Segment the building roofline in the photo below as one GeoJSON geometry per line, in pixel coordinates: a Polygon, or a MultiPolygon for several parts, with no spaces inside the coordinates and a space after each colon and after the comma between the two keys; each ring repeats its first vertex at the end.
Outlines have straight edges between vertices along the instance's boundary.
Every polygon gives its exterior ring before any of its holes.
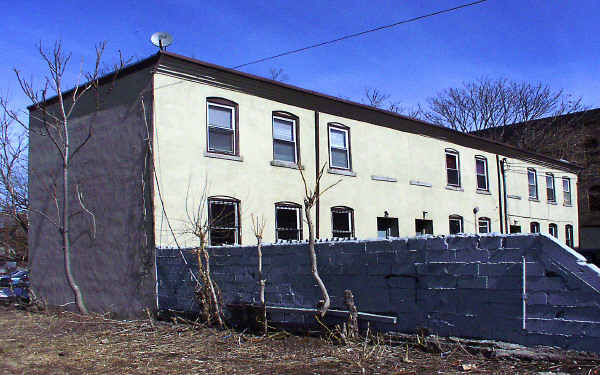
{"type": "MultiPolygon", "coordinates": [[[[117,79],[157,63],[163,55],[192,64],[198,65],[232,74],[248,79],[262,82],[308,95],[347,105],[369,111],[382,114],[406,121],[412,122],[429,129],[447,134],[452,138],[474,141],[492,148],[501,148],[506,150],[508,154],[518,154],[569,171],[578,171],[583,168],[569,162],[551,158],[544,155],[520,149],[510,145],[474,135],[457,131],[449,128],[386,110],[307,89],[259,76],[214,64],[167,51],[160,51],[155,54],[123,68],[117,79]]],[[[100,84],[104,84],[113,78],[114,71],[102,76],[99,80],[100,84]]],[[[57,101],[57,95],[44,101],[50,103],[57,101]]],[[[404,130],[398,126],[386,126],[399,131],[404,130]]],[[[62,93],[67,95],[72,92],[74,88],[62,93]]],[[[439,136],[433,135],[434,138],[448,140],[439,136]]],[[[27,108],[31,110],[36,107],[32,105],[27,108]]],[[[372,124],[376,126],[384,126],[379,124],[372,124]]],[[[490,151],[497,154],[497,151],[490,151]]]]}

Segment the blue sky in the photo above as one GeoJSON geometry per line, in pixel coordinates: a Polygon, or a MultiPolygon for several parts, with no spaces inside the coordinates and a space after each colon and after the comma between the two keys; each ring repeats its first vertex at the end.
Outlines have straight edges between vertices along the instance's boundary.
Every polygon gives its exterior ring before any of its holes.
{"type": "MultiPolygon", "coordinates": [[[[457,86],[463,82],[485,76],[544,82],[555,88],[583,98],[584,103],[591,107],[600,107],[600,1],[489,0],[479,5],[262,63],[242,68],[246,72],[267,76],[270,68],[283,68],[288,78],[286,82],[305,88],[358,101],[362,101],[365,87],[377,87],[406,106],[415,106],[445,88],[457,86]]],[[[0,27],[0,94],[8,94],[15,106],[27,104],[17,87],[12,69],[17,67],[28,77],[39,79],[45,72],[36,50],[39,41],[49,45],[57,39],[63,39],[65,49],[73,52],[72,73],[77,71],[81,61],[93,63],[93,43],[107,40],[106,62],[113,63],[118,49],[137,60],[157,51],[148,39],[154,31],[167,31],[175,37],[170,51],[229,67],[296,48],[462,4],[457,0],[358,1],[218,1],[214,0],[158,1],[39,1],[4,2],[0,7],[3,17],[0,27]]]]}

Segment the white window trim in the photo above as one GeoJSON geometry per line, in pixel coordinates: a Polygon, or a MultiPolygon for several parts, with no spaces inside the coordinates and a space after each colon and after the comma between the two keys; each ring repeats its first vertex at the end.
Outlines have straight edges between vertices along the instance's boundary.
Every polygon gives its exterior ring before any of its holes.
{"type": "Polygon", "coordinates": [[[545,178],[546,176],[546,193],[548,202],[556,203],[556,193],[555,178],[554,174],[550,173],[546,173],[545,178]],[[549,196],[548,198],[548,193],[549,187],[548,182],[549,178],[551,179],[552,183],[552,189],[553,195],[551,200],[549,196]]]}
{"type": "MultiPolygon", "coordinates": [[[[277,216],[277,210],[291,210],[296,211],[296,229],[298,232],[298,240],[302,240],[303,236],[302,230],[301,207],[289,205],[289,204],[282,203],[275,205],[275,219],[277,216]]],[[[278,236],[280,228],[284,230],[287,228],[279,227],[279,222],[278,224],[276,219],[276,228],[275,232],[276,240],[279,240],[278,236]]]]}
{"type": "MultiPolygon", "coordinates": [[[[294,163],[298,163],[298,155],[296,129],[296,120],[294,119],[274,115],[272,118],[272,124],[273,142],[277,140],[282,142],[291,143],[293,142],[294,148],[294,163]],[[274,120],[277,119],[283,121],[292,123],[292,131],[293,141],[284,140],[275,137],[274,128],[274,120]]],[[[282,161],[284,160],[275,159],[275,153],[273,153],[273,159],[277,161],[282,161]]],[[[287,160],[283,162],[288,162],[287,160]]]]}
{"type": "Polygon", "coordinates": [[[459,223],[459,229],[458,233],[464,233],[464,224],[463,217],[458,215],[453,215],[449,217],[449,228],[450,226],[450,222],[454,221],[458,221],[459,223]]]}
{"type": "Polygon", "coordinates": [[[478,232],[478,233],[482,233],[481,231],[482,223],[485,223],[487,230],[485,233],[491,233],[491,220],[488,218],[479,218],[477,224],[478,222],[478,228],[477,226],[478,232]]]}
{"type": "Polygon", "coordinates": [[[349,134],[349,130],[344,128],[333,125],[329,125],[329,162],[330,168],[340,169],[345,170],[351,170],[350,161],[350,155],[349,134]],[[346,152],[346,163],[347,167],[335,166],[332,163],[332,151],[333,149],[337,150],[341,150],[346,152]],[[332,129],[333,130],[339,131],[344,133],[346,148],[333,147],[331,140],[332,139],[331,134],[332,129]]]}
{"type": "Polygon", "coordinates": [[[208,239],[208,243],[211,244],[212,239],[210,238],[211,236],[212,229],[219,229],[234,230],[234,245],[239,245],[239,236],[241,228],[239,217],[239,201],[227,198],[209,197],[208,202],[209,217],[210,219],[209,224],[208,239]],[[225,205],[232,205],[234,208],[235,227],[231,228],[227,227],[214,226],[210,221],[215,219],[210,217],[211,205],[215,203],[225,205]]]}
{"type": "Polygon", "coordinates": [[[563,198],[564,204],[569,205],[573,204],[572,203],[571,186],[571,179],[567,177],[563,177],[562,179],[563,183],[563,198]],[[567,186],[569,187],[567,188],[569,189],[565,190],[565,181],[569,182],[568,183],[567,186]],[[568,200],[564,198],[567,196],[568,196],[568,200]]]}
{"type": "Polygon", "coordinates": [[[528,191],[528,195],[530,199],[533,199],[538,200],[539,198],[539,193],[537,175],[537,171],[534,169],[530,168],[529,167],[527,171],[528,173],[528,190],[530,186],[535,186],[535,196],[530,195],[530,191],[528,191]],[[529,174],[532,173],[534,177],[534,185],[531,185],[529,182],[529,174]]]}
{"type": "MultiPolygon", "coordinates": [[[[349,230],[350,234],[350,237],[352,237],[354,233],[353,221],[352,218],[353,214],[353,210],[351,208],[345,207],[341,207],[337,206],[331,208],[331,217],[332,233],[332,237],[336,238],[334,234],[334,225],[333,214],[336,213],[343,213],[347,215],[348,225],[349,230]]],[[[344,232],[342,231],[336,230],[336,232],[344,232]]]]}
{"type": "Polygon", "coordinates": [[[476,164],[475,162],[476,175],[476,180],[477,190],[484,191],[489,191],[489,186],[488,167],[487,158],[486,158],[482,156],[475,156],[476,164]],[[482,175],[477,172],[477,161],[482,161],[484,164],[484,174],[482,175]],[[484,176],[485,178],[485,188],[480,188],[479,185],[479,181],[477,178],[479,176],[484,176]]]}
{"type": "Polygon", "coordinates": [[[444,165],[447,172],[446,180],[447,184],[447,186],[456,187],[462,187],[462,181],[460,167],[460,159],[459,152],[454,150],[451,150],[447,149],[446,151],[445,149],[444,165]],[[458,184],[450,184],[448,180],[448,171],[451,170],[457,170],[458,184]],[[447,163],[447,156],[449,155],[453,155],[456,159],[456,169],[454,169],[448,168],[447,163]]]}
{"type": "Polygon", "coordinates": [[[212,152],[225,154],[236,155],[236,126],[237,128],[236,119],[236,108],[232,106],[225,105],[212,102],[209,99],[206,104],[206,124],[207,144],[207,148],[208,152],[212,152]],[[210,137],[210,128],[214,128],[222,130],[228,130],[228,129],[216,126],[210,125],[210,106],[225,108],[231,110],[231,121],[232,125],[231,129],[232,143],[232,151],[228,152],[211,148],[210,137]]]}

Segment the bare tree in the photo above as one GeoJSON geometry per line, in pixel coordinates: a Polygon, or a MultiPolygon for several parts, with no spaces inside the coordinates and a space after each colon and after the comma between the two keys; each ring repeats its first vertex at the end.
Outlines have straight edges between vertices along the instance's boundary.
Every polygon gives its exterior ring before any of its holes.
{"type": "Polygon", "coordinates": [[[269,75],[272,80],[283,82],[287,81],[289,77],[288,76],[284,71],[283,68],[275,68],[273,67],[269,69],[269,75]]]}
{"type": "Polygon", "coordinates": [[[501,136],[502,127],[512,124],[526,122],[546,117],[554,117],[583,110],[581,98],[574,98],[560,90],[553,90],[548,84],[511,81],[505,78],[494,79],[488,78],[481,78],[474,81],[463,83],[462,87],[445,89],[427,101],[428,108],[423,111],[423,118],[431,122],[464,132],[471,132],[497,128],[496,136],[501,136]]]}
{"type": "Polygon", "coordinates": [[[304,205],[304,210],[309,232],[309,256],[311,263],[311,272],[320,289],[323,299],[322,304],[320,307],[320,316],[323,317],[329,308],[330,304],[330,300],[328,292],[318,272],[317,259],[315,249],[315,243],[314,226],[312,220],[311,209],[318,201],[321,196],[330,189],[339,183],[341,179],[326,187],[321,192],[320,187],[320,182],[327,164],[325,163],[319,171],[316,177],[314,187],[311,188],[304,175],[302,167],[299,164],[297,167],[300,173],[305,190],[304,205]]]}
{"type": "MultiPolygon", "coordinates": [[[[29,206],[28,211],[42,216],[56,227],[61,235],[64,265],[68,283],[74,294],[77,307],[81,313],[87,314],[88,312],[80,287],[74,277],[71,262],[72,246],[70,237],[72,210],[69,203],[73,194],[81,206],[81,211],[91,215],[93,222],[95,217],[83,204],[83,194],[77,185],[75,195],[71,190],[72,181],[70,170],[73,160],[77,156],[92,137],[94,116],[85,124],[78,124],[79,129],[86,129],[86,134],[81,142],[73,145],[71,137],[73,131],[71,119],[81,99],[89,95],[93,97],[97,113],[101,104],[99,79],[102,73],[101,62],[106,43],[102,42],[96,46],[96,56],[94,65],[91,71],[85,73],[80,69],[74,89],[65,92],[63,85],[72,54],[64,53],[61,41],[57,41],[51,50],[45,50],[40,43],[38,50],[48,70],[42,88],[36,88],[32,80],[26,80],[19,70],[15,69],[17,79],[23,92],[31,102],[30,117],[34,119],[36,126],[27,126],[17,111],[11,110],[3,100],[2,107],[6,115],[25,129],[47,138],[53,145],[61,164],[61,177],[62,193],[53,188],[51,197],[57,209],[55,218],[46,212],[34,211],[29,206]],[[55,96],[52,102],[48,102],[50,94],[55,96]]],[[[120,62],[113,67],[115,80],[125,63],[121,55],[120,62]]]]}
{"type": "Polygon", "coordinates": [[[378,108],[383,109],[388,101],[391,95],[381,92],[378,88],[366,87],[364,90],[364,95],[366,100],[366,104],[378,108]]]}
{"type": "Polygon", "coordinates": [[[208,191],[208,182],[206,181],[198,203],[190,203],[190,186],[189,182],[186,196],[186,212],[188,219],[187,223],[188,227],[186,232],[195,236],[199,242],[199,246],[196,250],[199,280],[196,292],[199,302],[201,306],[204,319],[208,322],[216,321],[220,327],[224,327],[224,321],[222,308],[218,290],[212,278],[210,266],[210,256],[207,249],[211,224],[219,220],[219,217],[210,217],[208,211],[211,207],[207,207],[208,191]]]}
{"type": "Polygon", "coordinates": [[[263,277],[262,268],[262,242],[265,225],[264,217],[260,216],[255,217],[252,214],[251,218],[252,222],[252,229],[257,241],[258,272],[258,281],[260,288],[260,301],[262,308],[262,312],[263,334],[267,334],[268,330],[268,326],[266,310],[265,291],[265,285],[266,281],[263,277]]]}

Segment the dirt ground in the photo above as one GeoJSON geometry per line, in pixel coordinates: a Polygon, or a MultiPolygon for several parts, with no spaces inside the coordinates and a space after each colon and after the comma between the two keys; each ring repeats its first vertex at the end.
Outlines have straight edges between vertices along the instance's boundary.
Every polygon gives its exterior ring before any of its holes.
{"type": "Polygon", "coordinates": [[[126,322],[113,320],[100,316],[82,316],[67,312],[34,312],[19,310],[11,306],[2,306],[0,310],[0,373],[5,374],[268,374],[463,374],[536,374],[543,371],[596,375],[600,374],[600,359],[568,357],[560,362],[526,361],[514,359],[492,359],[470,353],[461,346],[447,346],[444,355],[426,352],[414,345],[387,345],[381,341],[368,343],[360,342],[350,345],[335,345],[321,338],[299,336],[280,331],[264,337],[236,331],[194,327],[190,325],[144,320],[126,322]]]}

